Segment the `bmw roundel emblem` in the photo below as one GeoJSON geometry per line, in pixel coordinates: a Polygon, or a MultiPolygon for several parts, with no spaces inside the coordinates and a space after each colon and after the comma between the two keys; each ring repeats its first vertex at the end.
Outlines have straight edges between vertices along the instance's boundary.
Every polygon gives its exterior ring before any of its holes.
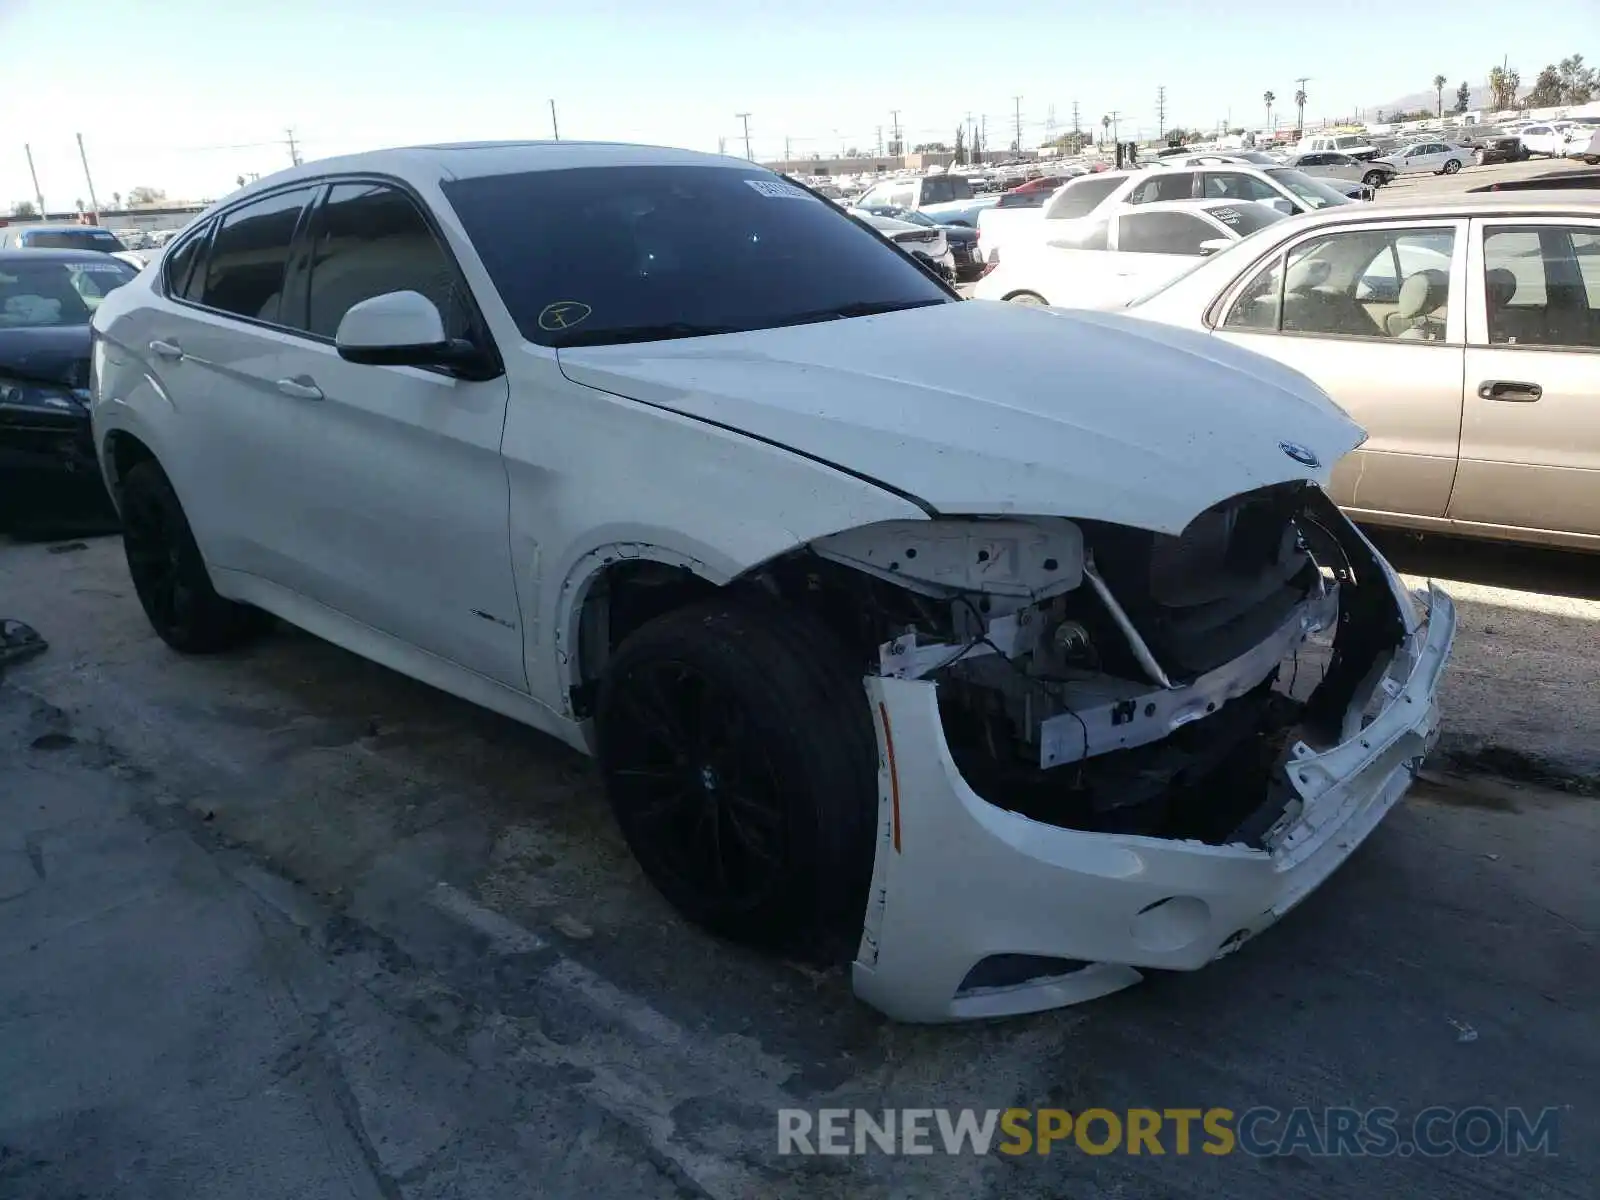
{"type": "Polygon", "coordinates": [[[1284,441],[1279,443],[1280,449],[1292,459],[1307,467],[1315,469],[1320,467],[1320,461],[1314,452],[1305,446],[1292,442],[1284,441]]]}

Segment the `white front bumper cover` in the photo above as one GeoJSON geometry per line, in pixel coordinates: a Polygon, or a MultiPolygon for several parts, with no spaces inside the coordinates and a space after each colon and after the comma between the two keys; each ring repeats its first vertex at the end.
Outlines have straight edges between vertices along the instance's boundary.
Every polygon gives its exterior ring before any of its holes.
{"type": "Polygon", "coordinates": [[[1079,831],[1046,824],[997,807],[976,794],[961,776],[943,736],[935,682],[870,676],[866,682],[878,733],[880,818],[873,882],[852,981],[857,995],[896,1020],[940,1022],[1034,1012],[1093,999],[1140,981],[1139,967],[1192,971],[1227,953],[1273,923],[1324,881],[1357,847],[1407,790],[1416,768],[1436,739],[1440,715],[1435,698],[1457,622],[1450,597],[1435,587],[1408,598],[1391,570],[1388,577],[1402,610],[1413,600],[1425,615],[1404,617],[1408,632],[1386,682],[1387,703],[1358,735],[1321,753],[1298,745],[1287,776],[1303,806],[1292,822],[1274,831],[1271,850],[1079,831]],[[1009,986],[962,988],[971,970],[986,958],[1013,955],[1062,959],[1061,969],[1009,986]]]}

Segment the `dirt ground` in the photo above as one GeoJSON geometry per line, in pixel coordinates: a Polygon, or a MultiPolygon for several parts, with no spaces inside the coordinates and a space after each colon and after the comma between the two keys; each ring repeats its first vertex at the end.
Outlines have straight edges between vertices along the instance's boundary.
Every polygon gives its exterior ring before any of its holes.
{"type": "Polygon", "coordinates": [[[114,539],[0,547],[0,613],[32,622],[52,647],[0,681],[0,1079],[0,1196],[328,1196],[438,1197],[1146,1197],[1589,1196],[1600,1161],[1596,1133],[1600,807],[1582,788],[1593,763],[1600,610],[1589,562],[1537,555],[1499,562],[1406,543],[1386,548],[1407,571],[1460,576],[1461,635],[1446,689],[1447,756],[1339,874],[1273,930],[1200,973],[1160,977],[1095,1004],[1021,1020],[947,1028],[893,1026],[851,998],[846,977],[750,956],[687,928],[640,878],[617,835],[587,762],[547,739],[286,629],[240,655],[182,660],[148,632],[114,539]],[[1085,1156],[796,1158],[777,1155],[776,1110],[788,1107],[1226,1106],[1509,1106],[1560,1110],[1559,1154],[1535,1158],[1085,1156]]]}

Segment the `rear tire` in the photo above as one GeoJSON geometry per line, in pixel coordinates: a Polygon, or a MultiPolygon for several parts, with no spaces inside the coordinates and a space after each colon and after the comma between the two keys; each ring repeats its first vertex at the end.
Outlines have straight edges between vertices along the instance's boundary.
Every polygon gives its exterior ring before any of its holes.
{"type": "Polygon", "coordinates": [[[1461,163],[1455,159],[1450,159],[1443,165],[1443,173],[1446,175],[1452,175],[1458,172],[1461,168],[1461,163]]]}
{"type": "Polygon", "coordinates": [[[232,649],[262,634],[270,625],[272,618],[261,610],[227,600],[217,594],[177,496],[167,476],[153,459],[131,466],[120,483],[125,555],[137,596],[155,632],[172,648],[186,654],[203,654],[232,649]]]}
{"type": "Polygon", "coordinates": [[[1021,291],[1010,295],[1005,298],[1007,302],[1033,306],[1047,306],[1048,302],[1041,296],[1036,293],[1025,291],[1021,291]]]}
{"type": "Polygon", "coordinates": [[[1382,186],[1386,181],[1386,177],[1385,173],[1377,170],[1371,170],[1364,175],[1363,181],[1366,185],[1375,189],[1382,186]]]}
{"type": "Polygon", "coordinates": [[[627,637],[609,662],[598,699],[599,764],[623,837],[652,883],[686,917],[714,933],[751,946],[827,961],[848,961],[859,941],[876,846],[877,746],[860,667],[852,662],[830,630],[803,611],[722,596],[650,620],[627,637]]]}

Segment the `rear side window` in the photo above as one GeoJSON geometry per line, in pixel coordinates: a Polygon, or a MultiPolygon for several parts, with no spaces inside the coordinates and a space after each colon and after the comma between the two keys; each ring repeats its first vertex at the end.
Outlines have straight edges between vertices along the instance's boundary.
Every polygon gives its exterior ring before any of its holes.
{"type": "Polygon", "coordinates": [[[1186,200],[1192,197],[1194,173],[1189,171],[1154,172],[1150,178],[1140,183],[1128,197],[1128,202],[1136,204],[1170,200],[1186,200]]]}
{"type": "Polygon", "coordinates": [[[1075,219],[1086,215],[1115,190],[1123,181],[1122,177],[1099,177],[1081,179],[1070,184],[1054,198],[1046,213],[1047,219],[1075,219]]]}
{"type": "Polygon", "coordinates": [[[201,251],[207,239],[210,224],[197,231],[165,255],[162,269],[165,286],[169,297],[194,298],[187,294],[186,287],[201,251]]]}
{"type": "Polygon", "coordinates": [[[276,322],[291,244],[303,207],[316,189],[307,187],[270,196],[225,214],[212,240],[200,302],[210,308],[256,320],[276,322]]]}
{"type": "Polygon", "coordinates": [[[24,233],[25,244],[30,248],[47,249],[91,250],[112,253],[125,250],[123,244],[108,230],[92,227],[86,227],[81,229],[36,231],[24,233]]]}
{"type": "Polygon", "coordinates": [[[450,336],[467,336],[466,310],[453,263],[410,197],[393,187],[378,184],[356,183],[334,185],[316,221],[309,292],[308,332],[333,339],[344,314],[357,303],[394,291],[415,291],[431,300],[443,315],[450,336]]]}
{"type": "Polygon", "coordinates": [[[1180,212],[1131,213],[1119,219],[1118,249],[1122,251],[1198,256],[1202,254],[1201,243],[1219,235],[1213,226],[1191,214],[1180,212]]]}

